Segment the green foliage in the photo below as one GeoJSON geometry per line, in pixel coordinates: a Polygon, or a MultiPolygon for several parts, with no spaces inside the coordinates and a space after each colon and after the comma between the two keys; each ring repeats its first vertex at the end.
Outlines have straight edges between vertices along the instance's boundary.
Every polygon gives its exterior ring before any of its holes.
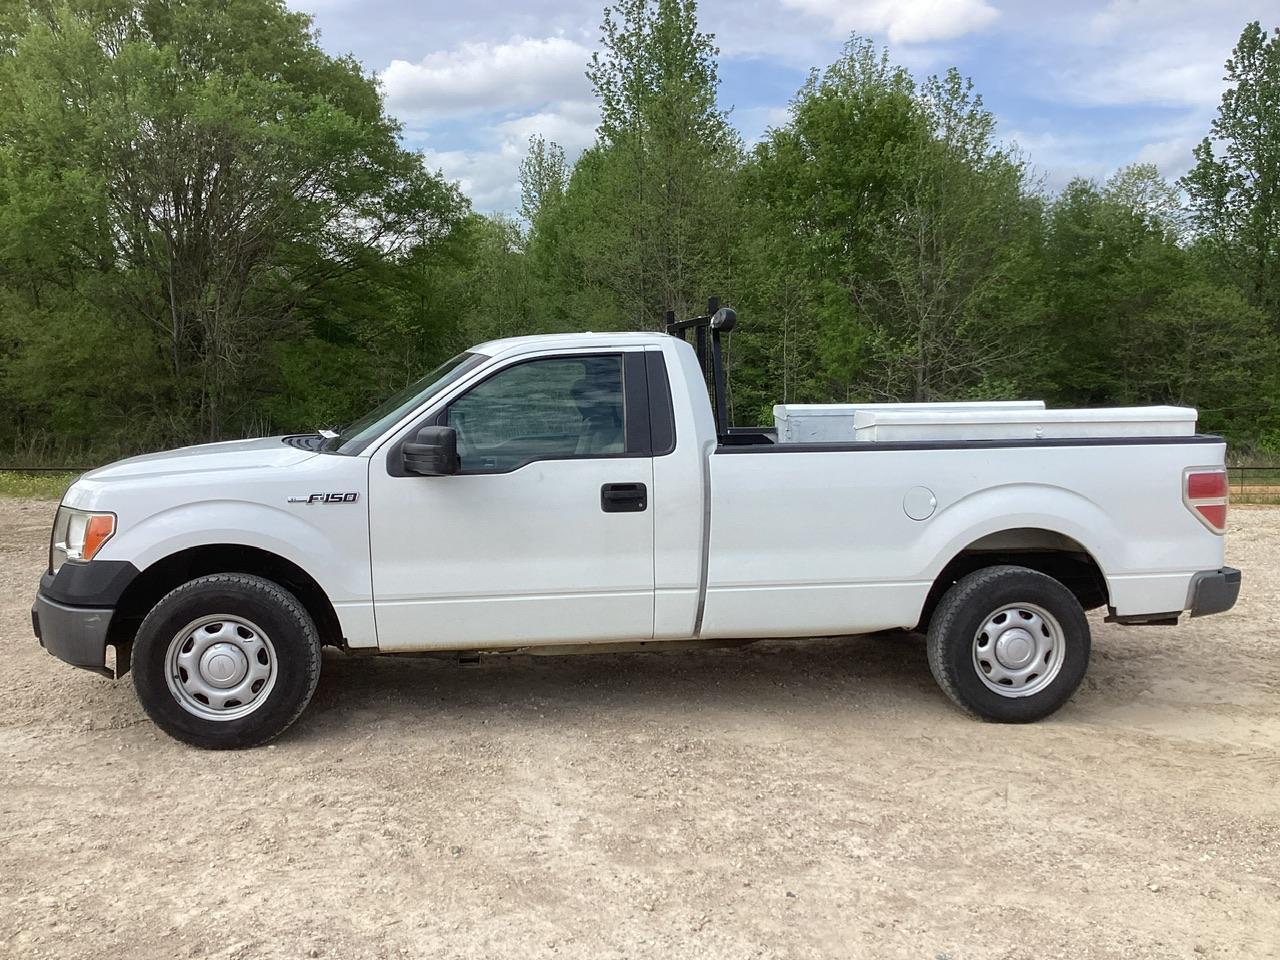
{"type": "Polygon", "coordinates": [[[387,265],[456,222],[464,207],[455,190],[424,171],[419,158],[399,147],[396,124],[384,114],[376,83],[350,58],[331,58],[318,49],[305,16],[289,12],[279,0],[9,3],[4,11],[0,61],[0,260],[9,358],[5,390],[22,412],[56,431],[79,428],[123,433],[144,420],[140,443],[222,437],[260,423],[280,372],[270,364],[281,346],[311,335],[349,340],[360,318],[378,314],[377,298],[397,299],[407,282],[387,265]],[[63,395],[46,399],[51,382],[70,380],[79,356],[103,363],[110,374],[76,378],[63,395]],[[335,306],[344,308],[342,321],[330,321],[335,306]]]}
{"type": "Polygon", "coordinates": [[[1231,85],[1224,94],[1210,133],[1195,149],[1196,165],[1182,181],[1191,198],[1191,213],[1201,241],[1201,252],[1213,269],[1228,277],[1267,315],[1273,331],[1280,332],[1280,27],[1269,37],[1257,21],[1247,24],[1226,66],[1226,78],[1231,85]]]}
{"type": "Polygon", "coordinates": [[[716,49],[710,36],[699,31],[693,0],[622,0],[605,12],[601,35],[603,51],[593,56],[587,72],[602,105],[598,143],[579,160],[561,191],[561,175],[551,176],[552,191],[545,196],[537,181],[546,165],[537,147],[525,169],[525,196],[540,198],[525,211],[531,227],[529,252],[550,326],[559,329],[589,323],[594,329],[654,329],[669,309],[685,315],[706,297],[706,291],[727,283],[729,238],[722,224],[731,205],[732,175],[740,150],[738,139],[717,103],[716,49]]]}
{"type": "Polygon", "coordinates": [[[558,145],[534,136],[522,166],[520,220],[476,214],[458,190],[404,149],[373,77],[351,58],[328,56],[317,45],[308,19],[277,0],[0,0],[0,451],[39,464],[74,464],[196,440],[345,423],[440,361],[480,340],[537,332],[658,328],[666,311],[697,314],[711,293],[738,307],[743,322],[727,344],[733,414],[739,423],[769,422],[774,402],[1042,397],[1057,404],[1187,403],[1200,407],[1203,426],[1246,448],[1280,455],[1280,39],[1249,23],[1227,64],[1228,91],[1191,172],[1175,187],[1148,164],[1125,168],[1101,184],[1081,179],[1046,197],[1029,178],[1024,158],[1003,144],[973,85],[954,70],[918,81],[868,41],[852,37],[835,63],[811,73],[781,123],[747,151],[718,100],[717,46],[698,25],[695,0],[619,0],[604,13],[600,50],[586,67],[602,111],[596,142],[572,163],[558,145]]]}
{"type": "Polygon", "coordinates": [[[1132,341],[1148,310],[1188,276],[1187,258],[1167,223],[1136,200],[1132,187],[1142,179],[1159,179],[1153,168],[1132,168],[1116,175],[1103,187],[1088,181],[1074,180],[1049,207],[1043,255],[1044,287],[1050,315],[1049,340],[1054,358],[1049,379],[1057,396],[1066,402],[1084,404],[1139,401],[1143,398],[1135,376],[1151,358],[1134,351],[1132,341]]]}
{"type": "Polygon", "coordinates": [[[1158,401],[1193,406],[1199,409],[1201,429],[1248,437],[1277,422],[1276,385],[1277,344],[1269,334],[1265,313],[1249,304],[1240,291],[1197,278],[1174,284],[1140,317],[1128,348],[1148,362],[1135,369],[1130,390],[1144,401],[1158,401]]]}
{"type": "Polygon", "coordinates": [[[846,45],[844,56],[824,72],[814,71],[791,105],[789,122],[769,132],[742,170],[743,229],[736,258],[740,268],[739,301],[754,333],[740,348],[734,373],[734,402],[743,409],[756,409],[770,402],[812,402],[849,397],[868,335],[851,296],[851,283],[875,269],[871,242],[877,224],[886,217],[891,187],[898,181],[909,149],[920,138],[924,121],[916,105],[914,85],[906,71],[894,66],[868,42],[855,40],[846,45]]]}
{"type": "Polygon", "coordinates": [[[994,120],[967,82],[954,71],[927,79],[916,96],[922,119],[899,179],[889,190],[890,214],[875,221],[869,243],[874,265],[849,284],[851,298],[868,333],[864,366],[855,372],[854,385],[876,399],[923,401],[1021,392],[1032,385],[1027,371],[1037,362],[1035,345],[1042,340],[1032,254],[1038,224],[1036,204],[1027,197],[1023,162],[994,143],[994,120]]]}
{"type": "Polygon", "coordinates": [[[1017,390],[1026,382],[1019,374],[1040,317],[1032,268],[1039,206],[1027,197],[1023,164],[994,142],[994,121],[968,83],[954,71],[918,85],[868,42],[854,40],[835,64],[811,77],[792,105],[790,121],[759,144],[742,174],[751,227],[739,254],[741,290],[754,312],[778,317],[767,353],[757,359],[771,372],[749,384],[751,407],[781,380],[786,400],[864,399],[925,400],[1017,390]]]}

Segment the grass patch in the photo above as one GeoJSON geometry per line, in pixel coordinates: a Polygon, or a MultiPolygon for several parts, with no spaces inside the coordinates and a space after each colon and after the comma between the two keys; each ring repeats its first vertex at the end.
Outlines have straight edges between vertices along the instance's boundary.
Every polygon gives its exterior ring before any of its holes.
{"type": "Polygon", "coordinates": [[[0,496],[40,499],[60,499],[70,484],[79,474],[71,472],[42,473],[32,473],[9,471],[0,471],[0,496]]]}

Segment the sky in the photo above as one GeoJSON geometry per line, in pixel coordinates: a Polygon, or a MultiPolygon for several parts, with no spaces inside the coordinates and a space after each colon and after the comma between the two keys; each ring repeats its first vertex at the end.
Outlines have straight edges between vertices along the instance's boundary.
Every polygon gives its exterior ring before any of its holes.
{"type": "MultiPolygon", "coordinates": [[[[998,121],[998,137],[1021,148],[1046,189],[1055,191],[1076,175],[1099,179],[1132,162],[1154,162],[1169,179],[1190,167],[1192,146],[1206,135],[1224,86],[1223,65],[1246,22],[1270,16],[1265,28],[1278,25],[1272,2],[1223,0],[1080,0],[1068,3],[1016,0],[702,0],[699,21],[720,47],[721,103],[748,144],[786,121],[788,105],[812,68],[831,64],[853,32],[888,48],[891,58],[921,77],[955,67],[971,78],[998,121]]],[[[356,56],[383,83],[388,111],[402,123],[406,146],[422,152],[429,166],[458,181],[479,211],[510,212],[518,208],[518,167],[532,133],[560,143],[572,158],[593,141],[598,112],[583,70],[597,44],[603,0],[289,0],[290,7],[311,13],[326,51],[356,56]]]]}

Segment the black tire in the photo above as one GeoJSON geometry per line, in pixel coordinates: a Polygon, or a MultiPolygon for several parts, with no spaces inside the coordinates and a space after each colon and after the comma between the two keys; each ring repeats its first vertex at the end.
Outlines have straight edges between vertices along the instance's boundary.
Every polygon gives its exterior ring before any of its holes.
{"type": "Polygon", "coordinates": [[[955,583],[945,594],[935,610],[928,629],[927,646],[930,669],[941,688],[957,706],[986,721],[1017,723],[1037,721],[1055,712],[1069,700],[1085,676],[1091,649],[1090,631],[1083,608],[1074,595],[1061,582],[1034,570],[1016,566],[994,566],[971,573],[955,583]],[[975,645],[980,630],[1003,606],[1029,603],[1052,615],[1061,631],[1061,661],[1054,676],[1042,687],[1026,695],[996,693],[982,677],[975,645]]]}
{"type": "Polygon", "coordinates": [[[131,672],[138,699],[155,724],[175,739],[204,749],[235,749],[257,746],[277,737],[295,721],[313,696],[321,668],[321,643],[313,619],[294,595],[276,583],[253,575],[226,573],[200,577],[176,588],[159,601],[142,622],[133,644],[131,672]],[[274,651],[274,673],[268,689],[248,714],[231,719],[208,719],[191,712],[169,686],[167,661],[170,645],[184,628],[202,618],[221,616],[245,619],[265,632],[274,651]]]}

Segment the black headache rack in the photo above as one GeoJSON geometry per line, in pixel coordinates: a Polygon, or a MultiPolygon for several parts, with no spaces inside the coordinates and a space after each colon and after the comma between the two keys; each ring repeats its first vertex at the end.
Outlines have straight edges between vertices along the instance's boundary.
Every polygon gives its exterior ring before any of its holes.
{"type": "Polygon", "coordinates": [[[704,380],[709,382],[717,433],[718,442],[723,445],[744,445],[776,442],[766,428],[740,428],[731,426],[727,395],[727,382],[721,342],[722,335],[731,332],[736,324],[736,313],[731,307],[720,307],[718,297],[710,297],[706,315],[677,321],[674,311],[666,311],[666,333],[687,342],[686,331],[695,331],[694,345],[704,380]]]}

